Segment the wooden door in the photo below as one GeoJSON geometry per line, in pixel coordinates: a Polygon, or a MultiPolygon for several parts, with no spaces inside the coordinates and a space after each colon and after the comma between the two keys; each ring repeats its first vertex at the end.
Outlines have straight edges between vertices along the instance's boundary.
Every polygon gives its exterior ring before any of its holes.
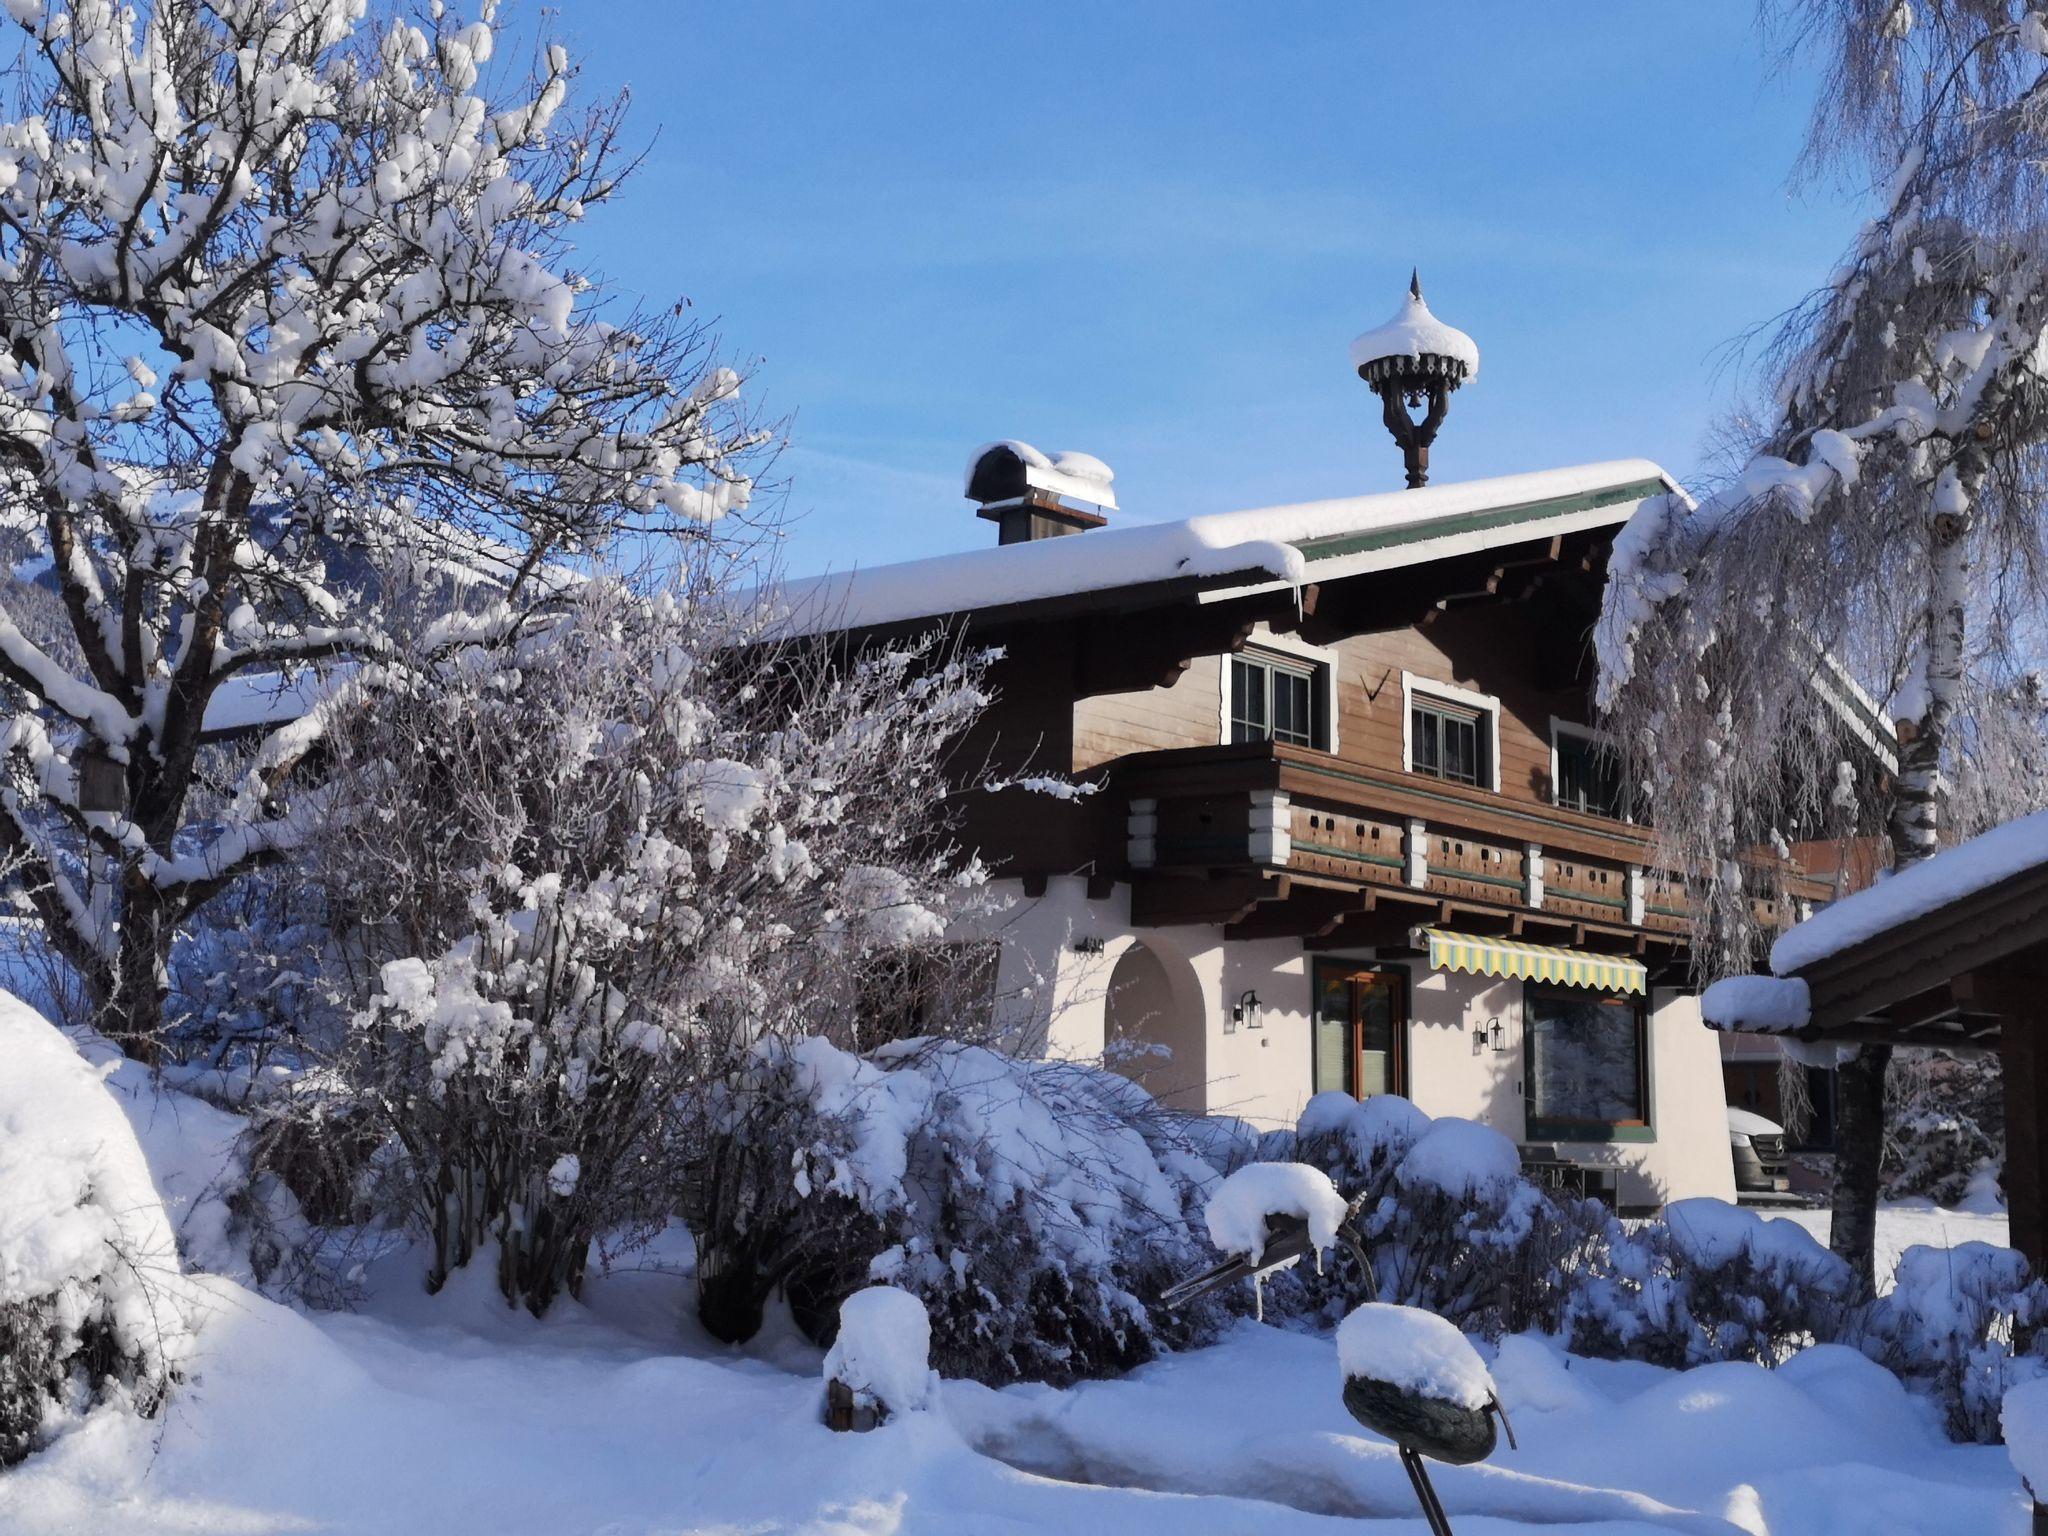
{"type": "Polygon", "coordinates": [[[1407,1009],[1406,972],[1338,962],[1317,962],[1313,1066],[1313,1091],[1341,1090],[1361,1099],[1378,1094],[1409,1092],[1406,1055],[1407,1009]]]}

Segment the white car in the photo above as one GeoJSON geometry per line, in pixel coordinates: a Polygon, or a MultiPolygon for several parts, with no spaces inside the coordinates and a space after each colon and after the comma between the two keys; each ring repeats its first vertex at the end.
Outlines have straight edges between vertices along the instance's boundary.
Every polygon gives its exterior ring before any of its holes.
{"type": "Polygon", "coordinates": [[[1786,1193],[1790,1187],[1787,1159],[1787,1134],[1783,1127],[1754,1112],[1731,1106],[1726,1109],[1736,1186],[1739,1193],[1786,1193]]]}

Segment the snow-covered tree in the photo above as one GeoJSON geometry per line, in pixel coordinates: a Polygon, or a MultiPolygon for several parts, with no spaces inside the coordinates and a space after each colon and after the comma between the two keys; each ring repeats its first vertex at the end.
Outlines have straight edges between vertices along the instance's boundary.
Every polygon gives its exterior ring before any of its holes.
{"type": "Polygon", "coordinates": [[[62,602],[60,626],[0,605],[0,678],[5,684],[0,849],[22,867],[17,888],[99,1005],[107,1032],[149,1055],[160,1023],[169,946],[180,924],[230,880],[299,844],[319,815],[322,791],[300,777],[340,699],[377,677],[387,618],[363,563],[398,549],[487,580],[512,608],[546,599],[550,561],[628,530],[698,528],[748,500],[743,454],[760,439],[736,412],[737,377],[709,361],[706,337],[677,310],[628,313],[575,264],[576,221],[616,191],[619,104],[567,113],[573,67],[561,46],[543,43],[526,66],[502,66],[490,0],[467,20],[437,3],[418,14],[351,0],[8,0],[16,46],[0,160],[0,514],[34,538],[62,602]],[[217,799],[198,796],[210,741],[262,719],[271,694],[310,708],[263,740],[217,799]]]}
{"type": "MultiPolygon", "coordinates": [[[[1805,0],[1783,7],[1827,76],[1811,142],[1814,164],[1874,178],[1884,195],[1833,278],[1788,318],[1771,352],[1777,409],[1743,468],[1697,506],[1675,497],[1641,515],[1618,540],[1600,640],[1600,701],[1654,799],[1655,817],[1705,912],[1700,949],[1710,971],[1748,969],[1758,954],[1754,849],[1881,824],[1896,866],[1929,856],[1944,838],[1948,780],[1968,739],[1958,722],[1987,647],[2042,597],[2038,486],[2048,425],[2041,358],[2048,317],[2048,243],[2042,226],[2047,26],[2037,11],[1981,0],[1871,6],[1863,0],[1805,0]],[[1849,677],[1857,673],[1885,700],[1896,737],[1896,772],[1883,773],[1849,677]]],[[[1870,1275],[1888,1048],[1867,1045],[1840,1066],[1841,1118],[1833,1245],[1870,1275]]]]}
{"type": "Polygon", "coordinates": [[[334,951],[353,966],[353,1018],[296,1099],[308,1139],[372,1145],[370,1204],[431,1243],[430,1285],[493,1248],[504,1294],[538,1313],[580,1283],[592,1240],[684,1216],[713,1227],[740,1175],[710,1167],[737,1083],[766,1041],[828,1034],[850,1045],[894,994],[872,984],[942,941],[947,916],[972,913],[984,885],[978,864],[950,843],[945,755],[985,704],[979,656],[952,652],[940,638],[848,656],[774,637],[774,614],[712,581],[646,595],[608,578],[586,583],[544,619],[507,633],[497,612],[433,624],[402,647],[329,738],[336,806],[302,856],[335,924],[334,951]]]}

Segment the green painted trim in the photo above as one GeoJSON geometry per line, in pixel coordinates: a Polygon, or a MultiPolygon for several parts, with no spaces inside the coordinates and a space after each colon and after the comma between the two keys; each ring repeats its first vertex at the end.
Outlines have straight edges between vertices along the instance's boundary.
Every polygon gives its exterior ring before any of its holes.
{"type": "Polygon", "coordinates": [[[1642,1072],[1643,1109],[1647,1120],[1641,1125],[1615,1125],[1597,1126],[1584,1122],[1538,1117],[1529,1112],[1530,1092],[1528,1086],[1533,1080],[1533,1031],[1529,1025],[1529,994],[1532,986],[1541,991],[1547,984],[1524,982],[1521,1001],[1522,1065],[1523,1071],[1524,1141],[1582,1142],[1590,1144],[1654,1143],[1657,1085],[1654,1034],[1651,1028],[1654,998],[1649,992],[1631,996],[1636,1017],[1642,1072]]]}
{"type": "Polygon", "coordinates": [[[1537,519],[1593,510],[1662,494],[1668,489],[1661,480],[1644,480],[1602,491],[1584,493],[1368,532],[1342,534],[1301,541],[1295,545],[1307,560],[1316,561],[1482,531],[1537,519]]]}
{"type": "Polygon", "coordinates": [[[1395,856],[1365,854],[1293,838],[1291,848],[1317,855],[1352,861],[1380,867],[1400,869],[1405,867],[1405,860],[1395,856]]]}
{"type": "Polygon", "coordinates": [[[1546,901],[1554,894],[1558,899],[1622,910],[1626,910],[1626,899],[1601,897],[1568,889],[1553,889],[1546,884],[1546,901]]]}
{"type": "Polygon", "coordinates": [[[1547,1141],[1563,1145],[1578,1144],[1653,1144],[1658,1139],[1652,1126],[1621,1125],[1602,1127],[1588,1127],[1584,1122],[1566,1121],[1551,1121],[1529,1118],[1525,1122],[1525,1139],[1531,1141],[1547,1141]]]}

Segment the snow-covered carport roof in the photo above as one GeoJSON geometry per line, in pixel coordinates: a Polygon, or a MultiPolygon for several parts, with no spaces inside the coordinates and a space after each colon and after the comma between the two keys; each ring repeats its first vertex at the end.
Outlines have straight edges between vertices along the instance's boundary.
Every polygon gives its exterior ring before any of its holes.
{"type": "Polygon", "coordinates": [[[1946,850],[1829,907],[1783,933],[1772,949],[1772,977],[1737,977],[1713,986],[1704,1000],[1709,1022],[1719,1028],[1782,1034],[1799,1039],[1983,1047],[1997,1040],[2007,1017],[2028,1017],[2048,1002],[2048,810],[2013,821],[1946,850]]]}
{"type": "Polygon", "coordinates": [[[1521,541],[1622,525],[1645,499],[1679,489],[1656,464],[1636,459],[1115,528],[981,549],[787,582],[775,589],[793,635],[893,628],[969,615],[983,623],[1174,601],[1209,601],[1425,563],[1521,541]]]}
{"type": "Polygon", "coordinates": [[[2005,1119],[2004,1182],[2011,1244],[2038,1266],[2048,1261],[2048,908],[2048,810],[2019,819],[1942,852],[1834,905],[1783,934],[1773,949],[1773,977],[1738,977],[1714,984],[1703,999],[1703,1013],[1719,1028],[1763,1030],[1824,1045],[1907,1044],[1998,1050],[2005,1119]]]}

